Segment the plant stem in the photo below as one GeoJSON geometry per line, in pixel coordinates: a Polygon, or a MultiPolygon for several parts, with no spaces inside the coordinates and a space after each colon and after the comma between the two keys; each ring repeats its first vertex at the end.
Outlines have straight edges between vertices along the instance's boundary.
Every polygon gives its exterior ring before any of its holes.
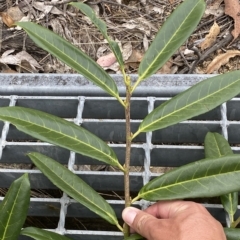
{"type": "MultiPolygon", "coordinates": [[[[128,75],[126,80],[125,78],[126,90],[125,112],[126,126],[126,144],[125,163],[124,183],[125,199],[125,207],[129,207],[131,205],[130,190],[130,185],[129,172],[130,164],[131,144],[131,137],[130,112],[131,89],[131,83],[129,78],[128,75]]],[[[124,224],[124,237],[128,237],[129,235],[129,226],[126,224],[124,224]]]]}
{"type": "Polygon", "coordinates": [[[236,221],[235,219],[235,221],[231,223],[231,228],[236,228],[239,223],[240,223],[240,216],[239,219],[238,217],[236,221]]]}
{"type": "Polygon", "coordinates": [[[117,97],[117,99],[124,108],[126,108],[126,106],[121,98],[122,97],[117,97]]]}
{"type": "Polygon", "coordinates": [[[138,78],[140,79],[137,79],[137,80],[133,87],[132,86],[131,95],[133,93],[135,89],[142,80],[143,79],[138,78]]]}

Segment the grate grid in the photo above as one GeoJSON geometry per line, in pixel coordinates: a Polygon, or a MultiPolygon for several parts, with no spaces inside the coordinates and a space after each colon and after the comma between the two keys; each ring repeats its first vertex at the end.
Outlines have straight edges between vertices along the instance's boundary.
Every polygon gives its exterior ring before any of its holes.
{"type": "MultiPolygon", "coordinates": [[[[60,76],[52,75],[23,75],[17,81],[13,80],[17,77],[8,74],[9,82],[3,81],[0,87],[0,106],[20,106],[33,108],[51,113],[82,126],[95,134],[107,142],[109,146],[113,148],[120,162],[124,163],[125,138],[124,121],[124,111],[114,98],[109,97],[77,75],[60,76]]],[[[161,173],[155,173],[151,168],[158,167],[166,168],[180,166],[204,158],[203,140],[208,131],[219,132],[231,143],[234,153],[240,153],[240,98],[237,97],[210,112],[159,131],[140,134],[132,143],[131,166],[144,168],[140,171],[130,171],[131,191],[135,194],[142,186],[161,173]]],[[[108,194],[111,190],[121,195],[123,189],[123,174],[105,167],[103,163],[60,148],[47,143],[40,142],[20,132],[15,128],[7,123],[0,122],[1,137],[0,144],[0,166],[7,164],[30,164],[30,160],[26,156],[27,152],[36,151],[47,155],[63,164],[102,194],[108,194]],[[89,167],[103,165],[100,171],[88,169],[82,170],[75,167],[88,165],[89,167]]],[[[80,230],[66,227],[67,218],[97,219],[96,215],[64,194],[59,197],[41,197],[31,198],[28,216],[43,216],[60,218],[55,228],[49,230],[64,234],[74,239],[96,240],[107,239],[105,240],[122,239],[122,234],[116,231],[109,231],[98,229],[80,230]]],[[[162,75],[154,77],[143,83],[132,98],[131,123],[134,132],[144,117],[160,104],[176,94],[208,76],[168,76],[162,75]]],[[[18,178],[25,172],[29,173],[30,182],[33,189],[40,189],[53,190],[57,188],[36,169],[0,168],[0,188],[8,188],[14,179],[18,178]]],[[[224,224],[228,224],[228,220],[222,207],[218,202],[212,202],[207,199],[202,202],[214,217],[224,224]]],[[[107,200],[114,209],[120,220],[125,201],[110,196],[107,200]]],[[[137,207],[144,209],[151,204],[147,201],[141,200],[133,204],[137,207]]],[[[115,76],[121,95],[124,91],[118,76],[115,76]]],[[[240,208],[236,214],[240,216],[240,208]]],[[[6,77],[0,74],[0,79],[6,77]]],[[[21,240],[29,238],[20,237],[21,240]]],[[[4,197],[0,197],[1,202],[4,197]]]]}

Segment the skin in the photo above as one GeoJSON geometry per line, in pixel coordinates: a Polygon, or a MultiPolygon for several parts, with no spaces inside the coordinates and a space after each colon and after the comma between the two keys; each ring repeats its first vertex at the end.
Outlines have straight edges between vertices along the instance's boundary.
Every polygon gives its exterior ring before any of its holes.
{"type": "Polygon", "coordinates": [[[202,205],[189,201],[162,201],[164,202],[159,202],[151,206],[144,211],[131,207],[125,209],[122,214],[124,221],[130,226],[133,231],[138,233],[149,240],[219,240],[226,240],[226,236],[220,223],[212,217],[210,213],[202,205]]]}

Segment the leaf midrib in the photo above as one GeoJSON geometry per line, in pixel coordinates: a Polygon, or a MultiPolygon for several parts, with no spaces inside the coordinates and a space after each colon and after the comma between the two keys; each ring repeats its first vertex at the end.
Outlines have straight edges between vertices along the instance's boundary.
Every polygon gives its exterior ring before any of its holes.
{"type": "MultiPolygon", "coordinates": [[[[72,137],[61,132],[62,135],[64,135],[64,137],[74,140],[77,142],[81,142],[79,143],[82,144],[91,148],[97,152],[101,153],[103,155],[109,159],[110,156],[107,154],[106,154],[98,149],[93,147],[93,146],[89,144],[89,145],[85,143],[78,139],[72,137]],[[77,140],[79,141],[76,141],[77,140]]],[[[25,120],[25,121],[19,118],[17,118],[11,117],[14,119],[22,121],[27,123],[28,124],[32,125],[34,128],[34,126],[41,127],[43,129],[45,129],[54,133],[60,134],[59,133],[59,132],[55,130],[50,129],[40,125],[34,124],[31,122],[29,122],[25,120]]],[[[114,160],[111,156],[110,160],[115,163],[116,163],[115,158],[114,160]]],[[[19,129],[22,127],[18,127],[17,124],[13,124],[19,129]]],[[[23,128],[27,128],[25,127],[23,126],[23,128]]]]}
{"type": "MultiPolygon", "coordinates": [[[[55,46],[48,42],[47,44],[51,46],[56,50],[61,53],[63,53],[64,56],[68,59],[72,61],[76,64],[80,66],[82,69],[83,67],[76,61],[74,61],[76,60],[71,58],[66,54],[64,54],[66,53],[58,50],[60,49],[56,48],[55,47],[55,46]]],[[[37,38],[39,38],[45,41],[47,41],[47,39],[36,34],[35,32],[25,29],[26,32],[31,33],[37,38]]],[[[111,88],[107,87],[109,86],[105,84],[103,84],[109,91],[110,92],[112,93],[112,96],[118,97],[118,95],[114,92],[113,92],[111,88]]],[[[89,74],[90,75],[95,79],[99,81],[100,80],[96,77],[90,72],[89,71],[88,69],[84,68],[89,74]]],[[[70,45],[68,42],[66,43],[70,45]]]]}
{"type": "Polygon", "coordinates": [[[224,156],[221,154],[221,153],[217,140],[214,134],[214,139],[216,146],[219,156],[218,157],[224,156]]]}
{"type": "MultiPolygon", "coordinates": [[[[214,95],[219,93],[220,92],[225,90],[225,89],[230,87],[235,84],[239,81],[240,81],[240,79],[236,80],[238,81],[235,81],[232,83],[223,88],[218,89],[220,90],[215,91],[211,94],[206,95],[204,98],[198,99],[198,100],[193,102],[190,104],[186,105],[183,107],[179,109],[172,112],[171,113],[164,116],[159,119],[157,119],[149,124],[145,126],[143,127],[145,128],[139,128],[139,131],[142,132],[142,130],[147,128],[152,125],[153,125],[158,122],[161,121],[170,116],[177,113],[177,112],[182,111],[187,108],[191,106],[192,105],[197,104],[197,103],[202,101],[206,99],[207,98],[212,97],[214,95]]],[[[205,81],[207,81],[206,79],[205,81]]]]}
{"type": "Polygon", "coordinates": [[[174,183],[169,185],[157,188],[152,189],[154,190],[150,190],[146,192],[145,191],[142,195],[141,193],[140,196],[143,196],[147,194],[152,193],[156,191],[159,191],[160,188],[161,190],[174,187],[178,185],[182,185],[182,184],[196,181],[199,182],[199,180],[210,178],[217,178],[215,177],[220,175],[222,176],[228,174],[240,172],[240,168],[239,170],[233,172],[231,171],[224,173],[220,173],[212,175],[201,177],[196,178],[188,180],[183,181],[178,183],[174,183]]]}
{"type": "Polygon", "coordinates": [[[154,61],[152,61],[152,62],[149,66],[141,76],[139,79],[139,81],[143,80],[147,74],[149,70],[150,69],[151,69],[155,62],[155,60],[159,58],[159,57],[162,53],[172,41],[172,39],[176,36],[179,31],[180,28],[181,30],[181,26],[185,24],[186,20],[189,16],[195,9],[196,7],[199,3],[199,1],[198,1],[192,10],[187,16],[181,25],[180,24],[177,30],[169,40],[167,44],[165,44],[165,46],[159,53],[156,57],[154,61]]]}
{"type": "MultiPolygon", "coordinates": [[[[49,172],[50,171],[65,184],[71,188],[69,189],[72,189],[75,194],[79,194],[83,197],[81,198],[84,198],[86,202],[87,200],[88,202],[89,198],[87,198],[82,194],[75,190],[72,186],[67,183],[69,182],[65,182],[59,175],[55,174],[55,172],[42,161],[40,161],[48,170],[49,168],[49,172]]],[[[101,210],[103,209],[97,206],[99,205],[95,205],[90,199],[90,201],[94,207],[95,206],[98,210],[99,208],[101,213],[102,212],[108,215],[113,221],[113,222],[117,223],[116,222],[113,216],[108,214],[108,212],[103,210],[101,210]]],[[[37,158],[33,153],[33,155],[37,160],[37,158]]]]}

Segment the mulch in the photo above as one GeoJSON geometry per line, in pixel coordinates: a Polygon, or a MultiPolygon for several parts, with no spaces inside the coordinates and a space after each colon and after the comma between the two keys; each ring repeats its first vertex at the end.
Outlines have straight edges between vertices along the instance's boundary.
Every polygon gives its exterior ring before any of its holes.
{"type": "MultiPolygon", "coordinates": [[[[106,22],[108,29],[108,34],[123,47],[126,43],[131,45],[132,56],[128,56],[130,60],[125,61],[127,74],[136,73],[142,56],[158,31],[169,15],[182,1],[180,0],[147,0],[82,0],[93,8],[100,18],[106,22]]],[[[32,21],[40,24],[52,30],[68,40],[81,49],[96,61],[100,57],[109,53],[109,49],[103,37],[95,27],[88,19],[75,9],[67,4],[66,0],[56,2],[52,2],[36,0],[5,0],[0,2],[0,11],[6,13],[11,7],[16,7],[27,17],[32,21]],[[52,7],[51,11],[47,10],[46,7],[52,7]]],[[[182,47],[173,56],[166,65],[158,73],[177,74],[205,73],[206,67],[216,56],[227,51],[239,48],[239,38],[232,42],[231,30],[234,26],[233,19],[218,9],[224,9],[224,1],[215,12],[211,8],[214,1],[207,1],[207,10],[196,30],[182,47]],[[199,45],[205,38],[214,22],[218,24],[221,30],[214,44],[205,50],[201,50],[199,45]]],[[[1,55],[8,50],[14,50],[14,54],[24,50],[34,58],[42,67],[36,71],[40,73],[74,73],[71,69],[38,47],[31,41],[23,30],[18,30],[7,27],[4,23],[0,21],[1,41],[0,51],[1,55]]],[[[228,63],[218,69],[217,73],[227,72],[231,70],[238,69],[239,61],[239,55],[230,59],[228,63]]],[[[9,64],[2,66],[1,63],[0,68],[1,72],[33,72],[32,70],[9,64]]],[[[111,67],[106,70],[110,73],[118,73],[116,69],[111,67]]]]}

